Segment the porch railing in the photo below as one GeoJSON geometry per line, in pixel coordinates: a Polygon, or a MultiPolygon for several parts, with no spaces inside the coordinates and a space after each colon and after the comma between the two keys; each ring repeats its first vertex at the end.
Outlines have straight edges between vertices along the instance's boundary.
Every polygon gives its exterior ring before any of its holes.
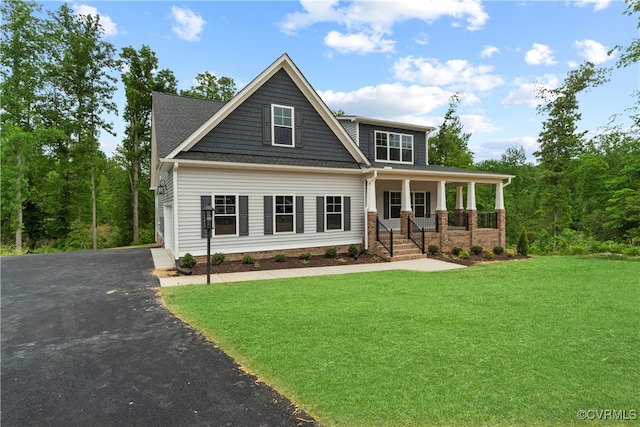
{"type": "Polygon", "coordinates": [[[414,217],[413,221],[418,228],[422,228],[426,231],[437,231],[437,214],[427,217],[414,217]]]}
{"type": "Polygon", "coordinates": [[[418,227],[414,221],[409,217],[407,217],[407,229],[408,239],[412,241],[421,251],[421,253],[425,254],[425,231],[424,227],[418,227]]]}
{"type": "Polygon", "coordinates": [[[491,228],[498,229],[498,218],[496,212],[478,212],[477,217],[477,228],[491,228]]]}
{"type": "Polygon", "coordinates": [[[467,212],[448,212],[448,226],[449,230],[469,230],[469,217],[467,212]]]}
{"type": "Polygon", "coordinates": [[[377,217],[376,222],[377,222],[376,231],[376,240],[380,242],[384,248],[388,251],[391,257],[393,257],[393,229],[388,229],[377,217]]]}

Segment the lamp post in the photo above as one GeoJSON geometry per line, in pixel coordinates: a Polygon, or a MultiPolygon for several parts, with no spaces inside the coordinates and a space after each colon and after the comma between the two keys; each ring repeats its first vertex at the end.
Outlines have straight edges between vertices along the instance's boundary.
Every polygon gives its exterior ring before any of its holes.
{"type": "Polygon", "coordinates": [[[207,229],[207,284],[210,284],[210,264],[211,260],[210,251],[210,244],[212,232],[212,229],[214,229],[214,215],[215,209],[210,206],[212,205],[208,204],[202,209],[203,214],[202,218],[203,224],[203,228],[207,229]]]}

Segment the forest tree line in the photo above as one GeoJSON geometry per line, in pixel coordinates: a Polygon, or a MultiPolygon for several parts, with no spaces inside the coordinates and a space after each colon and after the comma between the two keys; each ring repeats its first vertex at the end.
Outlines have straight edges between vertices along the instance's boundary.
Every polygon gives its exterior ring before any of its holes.
{"type": "MultiPolygon", "coordinates": [[[[154,199],[150,187],[151,92],[178,93],[178,83],[171,69],[160,69],[155,52],[148,46],[123,48],[119,53],[113,45],[103,40],[99,17],[75,15],[66,4],[44,14],[40,5],[30,1],[3,0],[0,48],[2,105],[1,114],[1,240],[3,251],[18,252],[102,248],[154,242],[154,199]],[[113,125],[104,119],[106,113],[119,114],[113,100],[119,79],[124,86],[126,102],[122,113],[126,132],[111,158],[101,151],[99,137],[104,131],[113,134],[113,125]]],[[[554,89],[540,89],[538,113],[543,118],[535,164],[527,161],[523,147],[508,147],[499,159],[475,162],[467,144],[472,135],[465,132],[456,111],[459,99],[454,93],[442,124],[428,140],[430,164],[468,168],[517,176],[505,190],[508,244],[512,246],[524,230],[538,252],[566,251],[567,247],[598,251],[631,246],[636,252],[640,243],[640,93],[628,93],[635,98],[634,106],[612,118],[608,126],[592,135],[578,129],[580,95],[592,88],[606,84],[613,69],[597,68],[588,61],[568,73],[562,85],[554,89]]],[[[197,85],[179,94],[227,102],[237,92],[233,79],[204,72],[197,76],[197,85]]],[[[637,38],[628,46],[616,46],[620,54],[616,67],[628,67],[640,62],[640,43],[637,38]]],[[[489,185],[477,187],[478,210],[493,211],[494,196],[489,185]]],[[[627,15],[640,14],[640,0],[627,0],[627,15]]]]}

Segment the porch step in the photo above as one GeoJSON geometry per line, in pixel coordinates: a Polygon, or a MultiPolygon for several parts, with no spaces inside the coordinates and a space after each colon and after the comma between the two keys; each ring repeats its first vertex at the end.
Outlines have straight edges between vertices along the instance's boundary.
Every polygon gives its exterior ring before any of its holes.
{"type": "Polygon", "coordinates": [[[383,257],[389,261],[397,261],[417,259],[425,258],[427,254],[422,254],[420,250],[413,242],[408,239],[394,236],[393,249],[393,257],[390,257],[389,253],[380,242],[376,242],[378,253],[383,254],[383,257]]]}

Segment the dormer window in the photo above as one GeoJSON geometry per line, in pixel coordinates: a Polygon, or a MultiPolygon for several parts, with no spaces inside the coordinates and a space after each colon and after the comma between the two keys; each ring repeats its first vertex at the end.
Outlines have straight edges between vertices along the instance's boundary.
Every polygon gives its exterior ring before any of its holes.
{"type": "Polygon", "coordinates": [[[272,136],[273,145],[293,147],[295,146],[294,132],[294,108],[280,105],[272,105],[272,126],[273,138],[272,136]]]}
{"type": "Polygon", "coordinates": [[[375,131],[375,155],[376,161],[402,163],[413,163],[413,135],[379,131],[375,131]]]}

